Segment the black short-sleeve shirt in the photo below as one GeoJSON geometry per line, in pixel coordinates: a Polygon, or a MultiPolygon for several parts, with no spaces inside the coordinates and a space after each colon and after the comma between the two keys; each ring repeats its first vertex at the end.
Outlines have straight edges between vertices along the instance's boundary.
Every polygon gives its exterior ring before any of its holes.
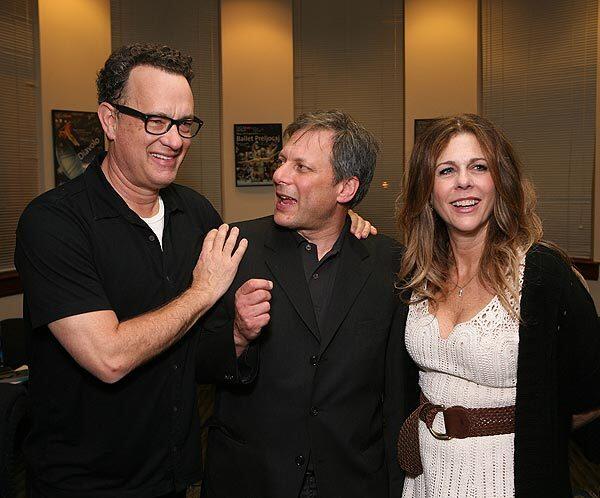
{"type": "MultiPolygon", "coordinates": [[[[46,325],[61,318],[98,310],[113,310],[121,321],[160,307],[188,288],[205,234],[221,223],[221,219],[208,200],[191,189],[173,184],[159,191],[165,207],[165,221],[162,249],[154,233],[127,205],[108,183],[100,167],[101,156],[78,178],[38,197],[25,210],[18,224],[15,263],[24,286],[24,318],[31,332],[30,391],[33,427],[26,444],[26,454],[34,476],[34,488],[44,495],[74,498],[147,498],[182,489],[201,477],[200,423],[197,415],[195,389],[196,359],[201,336],[196,326],[176,344],[114,384],[103,383],[78,365],[53,336],[46,325]]],[[[233,354],[233,339],[220,350],[233,354]]]]}

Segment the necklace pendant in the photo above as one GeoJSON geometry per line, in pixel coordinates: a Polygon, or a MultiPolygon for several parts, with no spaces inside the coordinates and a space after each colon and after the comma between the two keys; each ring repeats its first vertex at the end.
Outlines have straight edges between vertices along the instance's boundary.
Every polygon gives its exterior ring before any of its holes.
{"type": "Polygon", "coordinates": [[[458,297],[461,298],[462,298],[463,294],[464,288],[460,288],[458,293],[458,297]]]}

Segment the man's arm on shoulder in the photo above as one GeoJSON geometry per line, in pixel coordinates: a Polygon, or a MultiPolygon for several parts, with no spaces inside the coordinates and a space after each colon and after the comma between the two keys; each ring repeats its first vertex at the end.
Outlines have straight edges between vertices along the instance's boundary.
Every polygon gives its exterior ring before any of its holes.
{"type": "Polygon", "coordinates": [[[168,347],[186,333],[195,321],[211,307],[230,285],[247,245],[245,240],[241,240],[236,250],[237,228],[228,235],[228,227],[224,225],[206,235],[201,253],[195,268],[191,287],[177,298],[158,309],[125,321],[119,321],[102,289],[101,281],[94,266],[92,252],[89,243],[67,211],[58,209],[54,206],[37,206],[27,209],[19,223],[15,261],[23,282],[28,306],[32,313],[33,328],[46,324],[61,344],[82,367],[104,382],[116,382],[132,370],[168,347]]]}

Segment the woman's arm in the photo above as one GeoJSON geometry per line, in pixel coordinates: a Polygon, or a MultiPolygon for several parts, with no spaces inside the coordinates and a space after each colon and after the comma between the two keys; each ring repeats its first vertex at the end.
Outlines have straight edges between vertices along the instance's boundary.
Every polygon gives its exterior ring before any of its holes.
{"type": "Polygon", "coordinates": [[[594,303],[590,295],[574,272],[570,271],[567,277],[568,282],[562,297],[565,303],[559,323],[562,327],[566,327],[563,342],[570,373],[568,383],[568,393],[571,399],[571,405],[572,413],[576,414],[573,420],[579,426],[592,420],[600,415],[600,325],[594,303]]]}

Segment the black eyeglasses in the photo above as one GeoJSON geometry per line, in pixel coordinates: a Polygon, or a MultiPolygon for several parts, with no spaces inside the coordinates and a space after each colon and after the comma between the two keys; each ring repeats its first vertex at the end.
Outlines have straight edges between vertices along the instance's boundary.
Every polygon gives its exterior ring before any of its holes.
{"type": "Polygon", "coordinates": [[[122,105],[116,104],[112,104],[119,112],[139,119],[144,122],[146,132],[152,135],[162,135],[166,133],[175,125],[179,134],[183,138],[191,138],[195,136],[203,125],[203,121],[197,117],[179,119],[178,120],[164,116],[145,114],[132,108],[122,105]]]}

